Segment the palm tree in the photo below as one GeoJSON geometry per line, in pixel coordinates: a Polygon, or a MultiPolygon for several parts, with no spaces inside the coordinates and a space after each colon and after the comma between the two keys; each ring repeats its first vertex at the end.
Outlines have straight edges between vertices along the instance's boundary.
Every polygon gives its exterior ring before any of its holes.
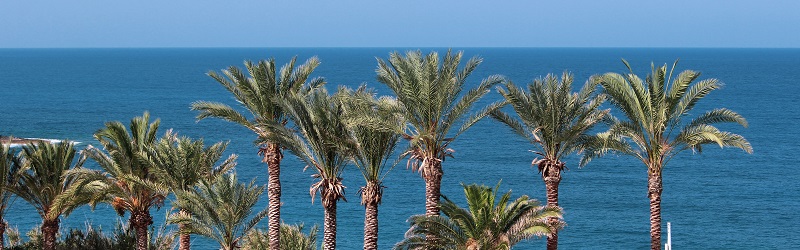
{"type": "MultiPolygon", "coordinates": [[[[560,79],[553,75],[548,75],[543,79],[536,79],[527,86],[527,91],[523,88],[517,87],[511,82],[506,82],[505,89],[499,89],[500,93],[513,108],[518,117],[517,119],[499,110],[492,113],[492,117],[505,124],[517,134],[528,140],[538,148],[535,154],[540,155],[531,163],[537,166],[545,185],[547,193],[547,206],[558,207],[558,190],[561,179],[561,172],[566,169],[566,164],[562,161],[562,157],[585,148],[591,137],[588,132],[608,114],[610,110],[600,110],[599,106],[605,101],[605,95],[594,95],[597,83],[587,82],[578,93],[572,93],[573,76],[565,72],[560,79]]],[[[547,249],[557,249],[558,243],[558,235],[555,231],[547,240],[547,249]]]]}
{"type": "Polygon", "coordinates": [[[149,209],[155,206],[161,208],[170,189],[161,188],[151,183],[158,183],[159,178],[150,165],[143,157],[157,141],[156,135],[160,120],[149,123],[149,115],[146,111],[143,116],[132,118],[130,125],[130,132],[118,121],[106,122],[105,127],[94,134],[94,138],[101,143],[107,153],[89,145],[84,152],[90,157],[97,162],[103,171],[84,170],[78,171],[71,171],[71,175],[76,175],[80,180],[76,186],[68,192],[72,193],[61,201],[67,201],[72,197],[76,197],[79,192],[93,194],[90,204],[93,208],[98,202],[109,203],[121,217],[126,211],[130,212],[129,224],[136,232],[138,250],[146,250],[148,246],[148,228],[153,222],[149,209]]]}
{"type": "Polygon", "coordinates": [[[5,213],[10,204],[12,192],[10,190],[16,181],[14,177],[14,173],[12,170],[17,168],[20,163],[18,158],[10,148],[9,144],[4,144],[0,143],[0,250],[4,249],[4,235],[6,230],[7,224],[4,219],[5,213]]]}
{"type": "MultiPolygon", "coordinates": [[[[212,180],[229,171],[236,165],[236,155],[231,155],[219,165],[215,166],[222,156],[228,144],[223,142],[216,143],[209,147],[205,147],[203,139],[193,140],[187,137],[179,137],[169,130],[152,149],[148,150],[147,157],[152,167],[151,171],[159,177],[158,185],[164,185],[163,189],[169,189],[174,192],[183,191],[189,192],[202,180],[212,180]]],[[[180,233],[180,250],[190,250],[190,234],[180,233]]],[[[186,224],[180,224],[178,228],[185,228],[186,224]]],[[[182,214],[188,211],[181,210],[182,214]]]]}
{"type": "Polygon", "coordinates": [[[719,130],[712,124],[725,123],[736,123],[746,127],[748,122],[739,114],[728,109],[720,108],[709,111],[687,122],[683,120],[700,100],[712,91],[720,88],[722,84],[716,79],[707,79],[692,84],[701,74],[691,70],[685,70],[672,80],[677,60],[670,70],[666,65],[656,68],[651,64],[652,72],[644,81],[634,74],[629,64],[623,60],[630,73],[623,75],[615,73],[609,73],[591,78],[601,85],[615,107],[627,117],[627,121],[614,120],[608,131],[600,134],[600,140],[593,146],[594,150],[587,151],[582,162],[587,162],[593,158],[611,152],[630,155],[641,161],[648,169],[648,196],[650,200],[651,249],[661,249],[661,212],[662,172],[664,165],[678,153],[689,149],[700,154],[703,145],[716,144],[722,147],[737,147],[751,154],[752,148],[750,144],[743,136],[719,130]]]}
{"type": "Polygon", "coordinates": [[[338,200],[346,200],[341,175],[348,160],[351,156],[355,146],[349,135],[349,131],[342,118],[343,112],[342,105],[329,96],[326,90],[322,88],[314,91],[305,96],[296,95],[279,101],[289,118],[295,125],[295,129],[291,130],[277,123],[264,124],[274,133],[265,139],[278,142],[307,164],[307,168],[312,168],[317,172],[311,176],[318,180],[309,189],[313,201],[317,193],[319,193],[324,212],[323,239],[323,249],[329,250],[336,248],[336,212],[338,200]]]}
{"type": "Polygon", "coordinates": [[[220,245],[221,249],[232,250],[240,247],[240,240],[253,230],[259,221],[267,216],[268,210],[262,210],[251,217],[253,209],[264,190],[264,186],[256,186],[252,180],[249,184],[239,183],[234,173],[219,176],[213,181],[202,179],[194,192],[176,191],[176,205],[186,213],[173,213],[167,218],[167,222],[173,224],[182,224],[187,225],[181,229],[181,233],[197,234],[216,240],[220,245]]]}
{"type": "Polygon", "coordinates": [[[60,216],[67,215],[76,208],[87,203],[89,195],[74,196],[65,202],[56,204],[56,200],[65,195],[67,191],[76,181],[74,176],[64,175],[69,169],[81,169],[86,157],[79,157],[76,161],[76,152],[71,142],[65,141],[57,144],[46,142],[31,143],[22,148],[21,157],[22,161],[18,168],[11,170],[17,174],[15,184],[10,190],[19,197],[31,204],[37,211],[43,220],[41,228],[43,243],[43,249],[51,250],[56,248],[56,234],[59,230],[60,216]]]}
{"type": "Polygon", "coordinates": [[[502,77],[494,75],[483,80],[478,87],[462,93],[466,79],[483,60],[476,57],[468,60],[462,70],[457,70],[462,57],[462,52],[452,53],[449,49],[442,62],[437,52],[432,52],[423,57],[420,51],[408,51],[405,57],[396,52],[390,55],[388,64],[382,60],[378,59],[377,79],[393,91],[401,105],[401,113],[408,122],[409,127],[402,136],[410,142],[410,149],[403,155],[408,155],[412,170],[419,171],[425,181],[426,215],[439,215],[440,186],[443,174],[442,163],[446,157],[452,156],[453,150],[448,147],[456,138],[492,111],[500,107],[500,103],[492,104],[474,114],[469,115],[470,110],[490,89],[494,85],[503,81],[502,77]],[[459,128],[452,134],[451,129],[460,124],[459,128]]]}
{"type": "Polygon", "coordinates": [[[398,106],[395,99],[387,97],[375,98],[373,92],[362,87],[355,91],[345,88],[340,89],[336,96],[343,99],[344,117],[356,146],[353,161],[366,181],[366,185],[360,188],[361,204],[365,206],[364,239],[364,249],[377,249],[378,231],[378,206],[381,202],[384,187],[383,180],[394,165],[387,166],[387,161],[391,156],[402,132],[403,120],[398,111],[398,106]]]}
{"type": "Polygon", "coordinates": [[[226,70],[221,70],[224,76],[212,71],[207,74],[224,86],[235,98],[238,103],[249,112],[252,118],[248,119],[240,112],[225,104],[214,102],[199,101],[192,104],[192,110],[199,110],[198,121],[210,117],[215,117],[238,124],[254,132],[263,143],[259,145],[259,155],[263,155],[263,160],[268,166],[268,191],[270,215],[268,221],[269,234],[272,250],[280,250],[280,199],[281,193],[280,178],[280,163],[283,157],[281,144],[263,139],[273,132],[258,124],[266,122],[272,122],[287,125],[287,118],[285,112],[280,106],[275,104],[275,100],[283,98],[288,95],[307,92],[326,83],[322,78],[315,78],[306,83],[310,75],[319,64],[319,60],[314,56],[301,65],[295,68],[296,56],[277,73],[274,59],[260,61],[256,64],[250,61],[244,62],[248,77],[237,67],[231,66],[226,70]]]}
{"type": "Polygon", "coordinates": [[[510,201],[510,191],[497,198],[499,184],[493,189],[486,186],[473,184],[469,185],[463,185],[468,207],[461,207],[445,197],[445,201],[441,205],[441,210],[446,217],[423,215],[417,215],[410,218],[411,227],[406,234],[406,238],[395,246],[395,249],[457,249],[480,250],[509,249],[522,240],[554,234],[556,229],[561,228],[564,223],[560,220],[550,220],[550,218],[561,218],[561,208],[551,206],[540,206],[538,201],[530,199],[524,195],[514,201],[510,201]],[[435,235],[438,240],[434,242],[426,240],[427,235],[435,235]]]}

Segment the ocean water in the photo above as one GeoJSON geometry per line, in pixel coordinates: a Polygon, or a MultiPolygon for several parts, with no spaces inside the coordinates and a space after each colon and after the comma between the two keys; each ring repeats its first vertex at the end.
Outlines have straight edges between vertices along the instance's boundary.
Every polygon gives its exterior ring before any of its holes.
{"type": "MultiPolygon", "coordinates": [[[[619,59],[626,58],[641,77],[648,73],[651,65],[671,64],[679,58],[678,70],[693,69],[703,72],[702,78],[719,78],[726,86],[712,93],[695,108],[694,115],[715,107],[725,107],[735,110],[748,119],[750,127],[727,126],[723,128],[746,137],[753,144],[754,154],[708,146],[701,155],[685,151],[665,166],[663,201],[664,240],[666,241],[666,222],[672,222],[672,241],[675,249],[785,249],[800,246],[800,218],[795,210],[800,207],[800,171],[797,167],[800,109],[797,96],[800,92],[800,49],[611,49],[463,48],[466,57],[480,56],[485,60],[467,81],[472,86],[491,74],[503,75],[518,84],[526,84],[537,77],[552,73],[572,72],[580,85],[593,74],[627,71],[619,59]]],[[[180,134],[205,138],[206,142],[231,141],[227,153],[240,155],[236,170],[241,179],[266,184],[265,166],[256,154],[253,135],[245,129],[223,121],[208,119],[196,123],[189,103],[199,100],[217,101],[235,105],[231,95],[204,73],[233,65],[241,67],[243,61],[275,57],[281,65],[297,54],[300,62],[315,54],[323,62],[313,75],[327,78],[329,90],[341,85],[354,87],[363,84],[376,88],[382,95],[390,92],[375,80],[376,58],[387,58],[391,51],[404,51],[408,48],[217,48],[213,49],[0,49],[0,135],[75,140],[82,146],[95,144],[91,135],[108,121],[118,120],[124,123],[146,111],[161,121],[161,132],[171,127],[180,134]]],[[[568,168],[560,187],[560,199],[568,226],[559,234],[562,249],[646,249],[649,245],[649,208],[646,193],[646,171],[642,164],[627,156],[608,156],[579,169],[576,157],[566,158],[568,168]]],[[[496,121],[484,120],[452,144],[455,158],[444,161],[443,194],[463,203],[462,183],[481,183],[492,186],[502,180],[501,190],[513,190],[513,197],[526,194],[540,200],[545,199],[544,186],[536,170],[530,166],[532,147],[496,121]]],[[[388,175],[383,203],[380,207],[380,249],[387,249],[403,238],[409,215],[424,213],[424,185],[422,179],[401,163],[388,175]]],[[[322,224],[323,210],[319,201],[312,202],[307,190],[313,180],[296,158],[287,154],[282,170],[283,200],[282,220],[287,223],[322,224]]],[[[338,213],[338,246],[342,249],[360,249],[362,244],[363,210],[356,190],[364,183],[357,170],[350,165],[344,175],[348,202],[340,202],[338,213]]],[[[62,219],[62,228],[82,227],[88,221],[110,233],[115,222],[128,218],[117,216],[109,206],[100,204],[93,210],[85,207],[62,219]]],[[[16,199],[5,218],[11,227],[17,227],[23,234],[40,223],[38,215],[22,199],[16,199]]],[[[537,239],[517,244],[517,249],[544,249],[545,240],[537,239]]],[[[216,249],[213,241],[194,236],[194,249],[216,249]]],[[[159,227],[170,207],[151,210],[159,227]]],[[[480,106],[499,100],[495,91],[481,101],[480,106]]],[[[266,209],[266,193],[256,209],[266,209]]],[[[422,52],[447,50],[424,48],[422,52]]],[[[399,150],[408,144],[402,141],[399,150]]],[[[266,228],[266,219],[259,227],[266,228]]]]}

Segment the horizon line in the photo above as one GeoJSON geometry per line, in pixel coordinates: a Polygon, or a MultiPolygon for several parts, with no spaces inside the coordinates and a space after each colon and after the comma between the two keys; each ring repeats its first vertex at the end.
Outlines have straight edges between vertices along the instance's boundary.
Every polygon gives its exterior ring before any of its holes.
{"type": "Polygon", "coordinates": [[[261,49],[266,48],[289,49],[352,49],[373,48],[377,49],[384,48],[434,48],[438,49],[457,48],[464,48],[517,49],[800,49],[800,47],[727,47],[726,46],[718,47],[699,46],[695,47],[684,47],[654,46],[650,47],[642,46],[556,46],[540,46],[536,47],[530,46],[439,46],[181,46],[143,46],[139,47],[131,46],[127,47],[121,46],[110,46],[106,47],[102,46],[100,47],[0,47],[0,49],[261,49]]]}

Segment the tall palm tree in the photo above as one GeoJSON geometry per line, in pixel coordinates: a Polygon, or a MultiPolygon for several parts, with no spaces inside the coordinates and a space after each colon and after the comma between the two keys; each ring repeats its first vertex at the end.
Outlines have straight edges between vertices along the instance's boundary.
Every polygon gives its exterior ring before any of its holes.
{"type": "Polygon", "coordinates": [[[4,218],[6,211],[10,204],[12,194],[11,189],[16,181],[14,175],[13,169],[16,169],[20,163],[19,159],[11,149],[9,145],[0,143],[0,250],[4,249],[4,235],[6,230],[7,224],[4,218]]]}
{"type": "Polygon", "coordinates": [[[15,165],[20,167],[12,170],[17,174],[15,184],[10,190],[35,208],[43,220],[41,228],[43,243],[43,249],[50,250],[55,249],[56,237],[59,227],[61,215],[67,215],[76,208],[89,202],[87,195],[74,196],[64,202],[56,204],[56,200],[65,195],[68,189],[76,182],[76,177],[64,175],[69,169],[81,169],[86,157],[78,157],[72,143],[65,141],[57,144],[46,142],[31,143],[22,148],[21,157],[21,164],[15,165]]]}
{"type": "Polygon", "coordinates": [[[173,213],[167,219],[168,223],[187,225],[181,229],[181,233],[188,233],[201,235],[216,240],[220,245],[221,249],[228,250],[238,249],[240,245],[240,240],[253,230],[258,223],[269,214],[267,209],[263,210],[253,215],[253,209],[264,190],[264,186],[256,186],[254,180],[247,184],[239,183],[234,173],[218,176],[214,181],[202,180],[194,192],[180,191],[176,192],[177,199],[175,204],[187,213],[173,213]]]}
{"type": "MultiPolygon", "coordinates": [[[[150,170],[160,178],[158,182],[153,185],[163,185],[162,189],[169,189],[175,192],[184,191],[188,192],[193,190],[195,185],[202,180],[213,180],[232,169],[236,164],[237,155],[232,155],[218,165],[214,166],[221,158],[228,144],[220,142],[206,148],[203,139],[196,140],[186,137],[179,137],[169,130],[147,153],[146,157],[153,168],[150,170]]],[[[190,234],[180,233],[180,250],[190,250],[191,239],[190,234]]],[[[185,228],[186,224],[179,224],[179,228],[185,228]]],[[[189,213],[181,209],[181,213],[189,213]]]]}
{"type": "Polygon", "coordinates": [[[284,111],[280,106],[275,104],[275,100],[283,98],[288,95],[307,92],[326,83],[322,78],[309,79],[310,75],[319,64],[319,60],[314,56],[301,65],[295,68],[296,56],[277,73],[274,59],[264,60],[254,63],[250,61],[245,61],[245,67],[249,77],[237,67],[231,66],[226,70],[222,70],[222,75],[212,71],[207,74],[224,86],[234,97],[238,103],[250,113],[250,119],[237,110],[223,103],[201,101],[195,102],[191,105],[192,110],[199,110],[198,120],[214,117],[238,124],[254,132],[262,142],[259,146],[258,154],[263,156],[263,160],[268,166],[268,192],[270,213],[268,223],[270,242],[270,248],[274,250],[280,249],[280,199],[281,193],[280,178],[280,163],[283,157],[281,144],[263,139],[273,132],[258,124],[266,122],[271,122],[286,125],[288,121],[284,111]]]}
{"type": "Polygon", "coordinates": [[[340,89],[336,96],[342,99],[344,110],[344,117],[356,146],[353,157],[353,161],[366,181],[366,185],[361,187],[359,191],[361,195],[361,203],[365,208],[364,237],[364,249],[377,249],[378,231],[378,206],[381,202],[384,187],[383,180],[394,165],[386,164],[392,155],[402,132],[404,121],[398,111],[398,106],[395,99],[388,97],[383,97],[376,99],[373,92],[362,87],[355,91],[345,88],[340,89]]]}
{"type": "MultiPolygon", "coordinates": [[[[527,90],[516,86],[511,82],[507,82],[504,89],[499,89],[500,93],[513,108],[518,118],[513,117],[499,110],[492,113],[492,117],[505,124],[517,134],[526,139],[538,148],[534,153],[538,155],[532,164],[537,166],[546,187],[547,205],[558,207],[558,190],[561,179],[561,172],[566,169],[566,163],[562,161],[562,157],[585,148],[591,137],[588,132],[608,114],[610,110],[600,110],[600,106],[605,100],[605,95],[594,95],[597,83],[587,82],[578,93],[572,93],[573,76],[565,72],[560,79],[554,75],[548,75],[544,78],[535,80],[527,86],[527,90]]],[[[557,249],[558,243],[558,235],[555,231],[547,240],[547,249],[557,249]]]]}
{"type": "Polygon", "coordinates": [[[561,218],[561,208],[551,206],[540,206],[538,201],[530,199],[524,195],[514,201],[510,200],[510,191],[497,198],[499,184],[493,189],[486,186],[473,184],[469,185],[463,185],[467,203],[467,208],[460,207],[446,197],[440,208],[446,217],[423,215],[417,215],[410,218],[411,227],[406,234],[406,238],[395,246],[395,249],[458,249],[481,250],[509,249],[519,242],[537,236],[546,236],[555,233],[554,229],[560,228],[564,223],[560,220],[550,220],[550,218],[561,218]],[[439,240],[432,242],[426,240],[427,235],[435,235],[439,240]]]}
{"type": "Polygon", "coordinates": [[[313,201],[317,193],[319,193],[324,212],[323,239],[323,249],[330,250],[336,248],[336,213],[338,200],[345,200],[345,191],[341,176],[345,166],[355,147],[349,136],[349,131],[342,118],[343,112],[342,105],[329,96],[326,90],[322,88],[314,91],[305,96],[296,95],[279,101],[289,118],[295,126],[293,131],[279,124],[273,123],[266,124],[274,133],[266,139],[279,142],[307,164],[307,168],[313,168],[316,172],[311,176],[318,180],[309,189],[313,201]]]}
{"type": "Polygon", "coordinates": [[[615,73],[607,73],[591,79],[601,85],[613,104],[626,117],[627,121],[615,120],[607,132],[599,134],[601,140],[596,141],[595,150],[587,151],[582,162],[587,162],[593,158],[611,152],[615,152],[632,156],[639,160],[648,168],[648,196],[650,201],[651,249],[661,249],[661,212],[662,172],[664,165],[678,153],[689,149],[700,154],[703,145],[716,144],[722,147],[737,147],[751,154],[752,148],[750,144],[743,136],[720,130],[712,125],[720,123],[736,123],[746,127],[747,123],[744,117],[733,111],[723,108],[714,109],[686,122],[684,119],[701,99],[714,90],[718,89],[723,85],[716,79],[708,79],[693,83],[700,75],[698,71],[686,70],[682,72],[672,79],[677,60],[670,70],[666,65],[657,68],[651,64],[652,72],[643,80],[634,74],[629,64],[623,60],[630,73],[623,75],[615,73]]]}
{"type": "Polygon", "coordinates": [[[439,205],[441,180],[443,176],[442,163],[446,157],[452,156],[453,150],[448,147],[456,138],[492,111],[500,107],[500,103],[494,103],[469,116],[470,110],[485,94],[489,93],[492,86],[503,81],[502,77],[494,75],[486,78],[476,87],[462,94],[467,78],[483,60],[476,57],[468,60],[462,69],[458,69],[463,52],[452,53],[449,49],[443,59],[434,51],[423,57],[420,51],[409,51],[403,56],[397,52],[391,53],[387,63],[378,59],[377,79],[393,91],[401,105],[401,112],[407,121],[409,126],[402,136],[410,142],[410,149],[404,154],[409,156],[409,162],[412,170],[419,171],[425,181],[426,215],[439,215],[439,205]]]}
{"type": "Polygon", "coordinates": [[[80,180],[76,186],[68,192],[73,194],[60,201],[66,201],[78,193],[88,193],[93,194],[89,203],[93,207],[99,202],[109,203],[121,217],[126,211],[130,212],[129,224],[136,232],[138,250],[146,250],[148,246],[148,228],[153,222],[150,210],[154,206],[160,208],[170,190],[147,183],[158,183],[159,178],[147,161],[141,158],[157,141],[157,131],[160,121],[149,122],[149,115],[146,111],[143,116],[132,118],[130,125],[130,133],[123,124],[117,121],[107,122],[105,127],[94,134],[94,138],[102,144],[106,152],[89,145],[84,152],[93,160],[97,161],[102,171],[87,170],[71,171],[71,175],[76,175],[80,180]]]}

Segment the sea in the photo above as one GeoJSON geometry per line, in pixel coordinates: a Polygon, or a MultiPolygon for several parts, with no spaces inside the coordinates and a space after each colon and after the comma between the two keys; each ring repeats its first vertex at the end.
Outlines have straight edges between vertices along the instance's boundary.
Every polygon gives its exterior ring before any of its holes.
{"type": "MultiPolygon", "coordinates": [[[[452,48],[468,57],[482,57],[483,62],[468,79],[469,88],[488,76],[498,74],[520,86],[549,74],[573,73],[577,88],[593,75],[609,72],[628,73],[622,59],[629,61],[634,72],[644,78],[652,68],[678,61],[676,72],[689,69],[702,72],[700,79],[717,78],[725,84],[702,100],[690,115],[695,116],[714,108],[730,108],[747,118],[750,127],[725,124],[720,128],[745,136],[754,148],[752,155],[735,148],[704,147],[703,153],[684,151],[666,164],[663,173],[663,242],[667,241],[667,222],[671,223],[671,241],[674,249],[791,249],[800,245],[800,194],[800,170],[798,164],[800,133],[800,49],[668,48],[452,48]]],[[[88,145],[100,146],[91,136],[108,121],[128,122],[146,112],[161,120],[160,134],[171,128],[181,135],[204,139],[207,144],[227,140],[230,144],[226,153],[239,155],[236,171],[241,181],[267,182],[266,167],[257,155],[254,134],[238,125],[215,119],[195,120],[198,113],[189,109],[191,102],[202,100],[237,105],[231,94],[206,74],[210,71],[219,71],[230,66],[243,67],[243,61],[273,58],[281,65],[297,56],[298,64],[315,55],[322,62],[312,76],[326,78],[328,90],[334,91],[340,85],[355,87],[362,85],[375,88],[379,95],[392,95],[376,78],[377,59],[386,60],[392,51],[448,52],[446,48],[106,48],[100,49],[0,49],[0,134],[29,138],[66,139],[79,142],[79,150],[88,145]]],[[[560,201],[567,225],[559,235],[561,249],[647,249],[650,245],[646,166],[630,157],[613,155],[595,160],[581,168],[575,155],[566,158],[567,168],[560,186],[560,201]]],[[[452,200],[465,204],[462,185],[474,183],[495,187],[500,182],[500,192],[512,191],[512,198],[524,195],[545,201],[544,184],[532,163],[534,147],[498,122],[488,119],[481,121],[451,144],[454,158],[445,159],[442,193],[452,200]]],[[[424,184],[419,174],[407,169],[403,160],[386,176],[383,202],[379,209],[379,249],[389,249],[405,236],[408,216],[424,213],[424,184]]],[[[322,225],[323,209],[319,200],[313,201],[308,190],[314,180],[304,164],[288,153],[282,165],[283,206],[281,219],[287,224],[322,225]]],[[[365,183],[358,170],[350,164],[343,175],[347,201],[339,202],[337,243],[340,249],[362,249],[364,212],[357,190],[365,183]]],[[[127,221],[128,214],[121,218],[107,205],[101,204],[93,209],[81,208],[62,220],[62,234],[69,228],[84,228],[89,224],[110,234],[116,223],[127,221]]],[[[42,223],[34,208],[21,199],[15,199],[4,219],[23,234],[42,223]]],[[[218,249],[214,241],[194,235],[193,249],[218,249]]],[[[168,201],[161,209],[151,209],[158,229],[171,209],[168,201]]],[[[543,238],[520,242],[514,249],[545,249],[543,238]]],[[[495,89],[477,104],[481,107],[501,99],[495,89]]],[[[265,192],[255,209],[267,209],[267,197],[265,192]]],[[[405,150],[409,142],[401,141],[397,150],[405,150]]],[[[266,229],[266,219],[257,227],[266,229]]]]}

